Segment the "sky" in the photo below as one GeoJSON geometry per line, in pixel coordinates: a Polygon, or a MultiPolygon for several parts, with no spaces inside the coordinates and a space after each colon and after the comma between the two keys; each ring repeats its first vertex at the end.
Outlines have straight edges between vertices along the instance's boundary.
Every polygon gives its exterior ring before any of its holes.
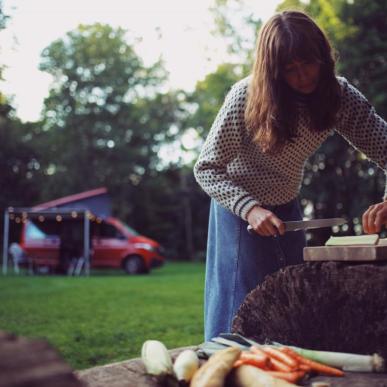
{"type": "MultiPolygon", "coordinates": [[[[169,87],[192,90],[198,80],[203,79],[205,75],[215,70],[217,64],[224,62],[226,57],[225,42],[211,35],[213,28],[213,19],[209,9],[214,0],[121,0],[3,0],[3,9],[10,17],[5,30],[0,31],[0,63],[7,66],[3,75],[4,81],[0,82],[0,90],[11,97],[18,116],[24,121],[34,121],[39,119],[43,100],[47,96],[51,79],[49,75],[38,70],[42,50],[55,40],[61,38],[80,24],[106,23],[115,27],[119,26],[127,30],[129,36],[141,38],[141,42],[136,46],[138,54],[148,66],[161,56],[169,73],[169,87]]],[[[279,0],[243,0],[256,17],[266,20],[274,13],[279,0]]]]}

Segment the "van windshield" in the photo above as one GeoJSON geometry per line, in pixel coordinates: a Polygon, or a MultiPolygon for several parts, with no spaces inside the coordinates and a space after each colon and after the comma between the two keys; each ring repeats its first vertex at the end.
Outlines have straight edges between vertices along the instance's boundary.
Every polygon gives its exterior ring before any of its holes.
{"type": "Polygon", "coordinates": [[[124,223],[122,223],[122,224],[127,232],[132,235],[136,236],[140,235],[137,231],[132,228],[124,223]]]}

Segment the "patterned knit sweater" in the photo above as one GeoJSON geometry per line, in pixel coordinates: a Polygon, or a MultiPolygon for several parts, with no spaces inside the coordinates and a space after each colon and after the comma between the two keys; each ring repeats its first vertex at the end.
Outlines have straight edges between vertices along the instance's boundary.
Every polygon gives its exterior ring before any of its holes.
{"type": "MultiPolygon", "coordinates": [[[[286,145],[279,154],[264,154],[247,133],[244,121],[244,116],[249,76],[236,83],[229,92],[211,128],[194,168],[196,180],[205,192],[223,206],[245,220],[248,212],[253,206],[277,205],[286,203],[297,197],[301,186],[305,162],[334,130],[328,130],[318,133],[310,131],[308,125],[308,115],[305,106],[299,105],[300,113],[295,141],[286,145]]],[[[338,77],[342,90],[342,100],[335,127],[335,131],[345,138],[350,144],[361,151],[381,168],[387,171],[387,123],[376,112],[363,95],[344,78],[338,77]]],[[[384,198],[387,199],[387,185],[384,198]]]]}

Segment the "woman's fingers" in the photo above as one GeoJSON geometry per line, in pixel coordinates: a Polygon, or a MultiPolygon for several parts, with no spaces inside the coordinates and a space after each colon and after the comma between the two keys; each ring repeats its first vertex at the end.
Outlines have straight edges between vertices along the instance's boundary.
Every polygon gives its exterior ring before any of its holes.
{"type": "Polygon", "coordinates": [[[374,222],[376,207],[376,205],[371,205],[363,216],[364,217],[363,222],[363,226],[364,232],[370,234],[374,233],[374,222]]]}
{"type": "Polygon", "coordinates": [[[282,235],[285,233],[285,226],[283,222],[276,216],[273,214],[272,222],[275,227],[276,227],[277,231],[277,236],[279,232],[279,234],[282,235]]]}
{"type": "Polygon", "coordinates": [[[266,221],[265,222],[264,220],[258,228],[258,230],[265,236],[269,236],[276,235],[276,231],[272,224],[271,224],[266,221]]]}
{"type": "Polygon", "coordinates": [[[258,226],[256,230],[257,233],[262,236],[271,236],[270,230],[263,224],[262,224],[258,226]]]}
{"type": "Polygon", "coordinates": [[[255,232],[262,236],[273,236],[284,233],[285,229],[283,222],[273,213],[270,211],[258,206],[255,206],[248,212],[247,217],[247,222],[251,225],[255,232]]]}
{"type": "Polygon", "coordinates": [[[256,230],[260,235],[269,236],[275,236],[280,234],[281,236],[284,232],[284,226],[282,221],[272,213],[270,212],[263,218],[261,218],[256,230]]]}
{"type": "Polygon", "coordinates": [[[380,209],[376,215],[375,220],[375,228],[376,232],[381,232],[383,226],[387,226],[387,205],[384,205],[383,208],[380,209]]]}
{"type": "Polygon", "coordinates": [[[377,233],[381,231],[383,225],[385,225],[387,221],[387,201],[370,206],[365,212],[362,217],[363,231],[368,234],[377,233]]]}

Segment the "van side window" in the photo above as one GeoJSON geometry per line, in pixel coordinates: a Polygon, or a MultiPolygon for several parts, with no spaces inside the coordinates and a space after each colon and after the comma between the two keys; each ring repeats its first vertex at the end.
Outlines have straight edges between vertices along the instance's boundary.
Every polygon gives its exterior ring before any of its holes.
{"type": "Polygon", "coordinates": [[[47,235],[33,223],[30,221],[29,220],[26,224],[26,239],[29,240],[41,240],[47,238],[47,235]]]}
{"type": "Polygon", "coordinates": [[[98,235],[102,238],[112,238],[125,239],[124,235],[112,225],[105,223],[103,223],[99,226],[101,226],[100,231],[100,235],[98,235]]]}

